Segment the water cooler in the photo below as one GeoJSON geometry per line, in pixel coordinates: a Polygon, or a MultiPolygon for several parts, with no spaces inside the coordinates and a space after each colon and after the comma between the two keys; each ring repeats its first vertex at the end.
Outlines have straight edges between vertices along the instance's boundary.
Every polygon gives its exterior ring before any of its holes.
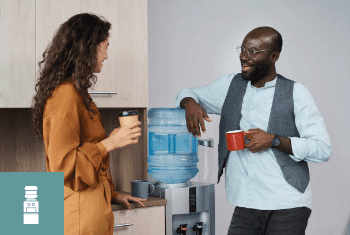
{"type": "Polygon", "coordinates": [[[148,113],[148,166],[149,180],[154,183],[155,189],[152,196],[167,199],[166,212],[166,235],[186,234],[189,235],[215,235],[215,192],[214,185],[216,177],[208,165],[208,157],[214,157],[207,154],[209,149],[213,148],[213,139],[197,140],[187,129],[184,109],[168,108],[151,108],[148,113]],[[199,182],[190,180],[199,173],[199,182]],[[198,151],[199,147],[201,150],[200,160],[198,160],[198,151]],[[203,170],[199,172],[198,162],[203,170]]]}

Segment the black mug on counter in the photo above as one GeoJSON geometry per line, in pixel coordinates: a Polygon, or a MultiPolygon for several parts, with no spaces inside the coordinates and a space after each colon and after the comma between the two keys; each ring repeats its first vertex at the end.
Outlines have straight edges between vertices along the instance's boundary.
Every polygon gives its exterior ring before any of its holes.
{"type": "Polygon", "coordinates": [[[131,184],[132,196],[145,199],[147,200],[149,195],[151,195],[154,191],[154,185],[150,182],[146,180],[138,180],[134,181],[131,181],[131,184]]]}

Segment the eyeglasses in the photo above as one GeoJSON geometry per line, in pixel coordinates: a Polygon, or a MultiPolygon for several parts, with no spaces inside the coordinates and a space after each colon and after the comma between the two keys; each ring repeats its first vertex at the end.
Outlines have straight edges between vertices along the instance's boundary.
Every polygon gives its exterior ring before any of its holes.
{"type": "Polygon", "coordinates": [[[240,53],[245,53],[246,51],[247,56],[252,59],[253,58],[255,57],[257,53],[271,50],[275,50],[274,49],[270,49],[262,50],[258,51],[253,48],[249,48],[247,49],[242,46],[238,46],[237,45],[236,50],[239,56],[240,55],[242,54],[240,53]]]}

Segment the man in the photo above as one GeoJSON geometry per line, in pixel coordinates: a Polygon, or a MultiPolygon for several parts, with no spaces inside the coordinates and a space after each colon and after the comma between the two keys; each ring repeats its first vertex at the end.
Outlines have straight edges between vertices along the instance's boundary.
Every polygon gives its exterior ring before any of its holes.
{"type": "Polygon", "coordinates": [[[205,133],[205,125],[204,120],[211,121],[207,113],[221,115],[219,133],[219,162],[218,183],[225,167],[226,192],[228,201],[236,206],[227,234],[236,234],[295,235],[304,234],[311,211],[311,192],[309,182],[310,178],[307,162],[327,162],[332,152],[329,137],[323,120],[309,91],[302,85],[286,78],[276,73],[275,63],[279,58],[282,47],[282,38],[279,32],[270,27],[260,27],[253,30],[246,35],[241,46],[237,47],[242,67],[242,73],[226,75],[206,86],[190,89],[183,89],[176,98],[176,107],[186,108],[187,129],[195,136],[201,136],[201,130],[205,133]],[[248,130],[249,134],[247,138],[250,141],[243,150],[228,152],[225,131],[240,130],[248,130]]]}

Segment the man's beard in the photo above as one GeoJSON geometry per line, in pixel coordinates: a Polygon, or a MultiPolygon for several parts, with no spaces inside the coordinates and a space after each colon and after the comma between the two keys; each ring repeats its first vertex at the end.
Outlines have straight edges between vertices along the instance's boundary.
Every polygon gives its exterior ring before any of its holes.
{"type": "Polygon", "coordinates": [[[250,80],[252,84],[267,76],[269,72],[269,64],[264,64],[256,66],[252,72],[249,76],[244,76],[242,72],[243,79],[244,79],[248,81],[250,80]]]}

